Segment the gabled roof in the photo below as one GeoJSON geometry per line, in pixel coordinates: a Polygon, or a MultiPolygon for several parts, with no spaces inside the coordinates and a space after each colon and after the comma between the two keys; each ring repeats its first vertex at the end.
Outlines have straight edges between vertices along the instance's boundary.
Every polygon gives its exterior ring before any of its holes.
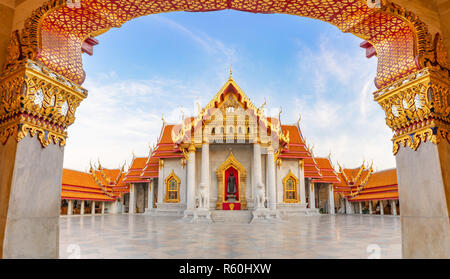
{"type": "Polygon", "coordinates": [[[145,183],[149,181],[141,176],[141,175],[144,168],[145,168],[148,157],[137,157],[137,158],[133,156],[132,162],[130,167],[127,173],[126,174],[123,182],[126,183],[145,183]]]}
{"type": "Polygon", "coordinates": [[[298,124],[296,125],[281,125],[283,133],[288,133],[290,141],[288,145],[283,148],[278,157],[282,159],[304,159],[304,174],[305,178],[322,178],[320,171],[312,153],[307,147],[298,124]]]}
{"type": "Polygon", "coordinates": [[[358,201],[375,200],[380,200],[399,199],[398,190],[397,176],[396,169],[389,169],[387,170],[380,171],[371,174],[370,178],[367,183],[359,193],[358,195],[348,199],[350,201],[354,202],[358,201]]]}
{"type": "Polygon", "coordinates": [[[335,184],[334,188],[335,192],[339,193],[344,197],[348,198],[348,200],[352,202],[372,200],[377,200],[398,199],[398,186],[397,182],[396,169],[391,169],[373,173],[372,167],[368,168],[363,163],[360,167],[351,169],[344,169],[340,167],[339,177],[342,182],[335,184]]]}
{"type": "Polygon", "coordinates": [[[113,201],[116,199],[106,193],[103,189],[95,180],[92,174],[90,173],[67,169],[63,169],[61,199],[91,200],[98,201],[113,201]]]}
{"type": "Polygon", "coordinates": [[[332,166],[329,158],[321,158],[315,157],[315,161],[317,164],[320,171],[320,173],[322,177],[321,178],[312,180],[313,182],[318,183],[328,183],[335,184],[340,183],[340,179],[339,179],[337,174],[332,166]]]}
{"type": "Polygon", "coordinates": [[[289,134],[283,134],[280,123],[277,119],[265,117],[262,109],[256,107],[233,79],[231,73],[228,80],[210,101],[199,113],[196,117],[185,118],[181,125],[177,125],[172,132],[172,138],[174,143],[179,144],[192,142],[192,139],[198,129],[201,129],[203,124],[210,119],[225,102],[230,95],[233,95],[236,99],[239,105],[251,115],[257,119],[259,126],[265,127],[270,131],[272,135],[277,135],[278,139],[282,145],[289,143],[289,134]]]}

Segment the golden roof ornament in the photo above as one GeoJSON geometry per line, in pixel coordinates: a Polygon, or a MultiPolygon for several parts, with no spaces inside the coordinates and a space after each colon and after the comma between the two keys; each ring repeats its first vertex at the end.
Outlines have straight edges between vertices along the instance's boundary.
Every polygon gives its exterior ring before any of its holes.
{"type": "Polygon", "coordinates": [[[297,121],[297,126],[300,127],[300,123],[302,118],[301,115],[300,111],[299,113],[299,117],[297,121]]]}
{"type": "Polygon", "coordinates": [[[232,80],[233,79],[232,74],[232,65],[231,63],[230,69],[230,73],[229,80],[232,80]]]}

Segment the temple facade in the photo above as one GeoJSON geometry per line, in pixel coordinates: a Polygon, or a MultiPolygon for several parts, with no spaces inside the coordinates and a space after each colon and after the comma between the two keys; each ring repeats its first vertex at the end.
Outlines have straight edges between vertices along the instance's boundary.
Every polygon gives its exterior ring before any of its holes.
{"type": "Polygon", "coordinates": [[[100,163],[87,173],[65,170],[63,174],[63,207],[62,212],[69,214],[86,214],[85,203],[94,204],[91,212],[95,213],[95,201],[102,203],[100,212],[107,213],[149,214],[159,216],[175,216],[192,221],[212,221],[229,216],[241,215],[249,220],[273,220],[293,215],[316,215],[322,213],[363,213],[363,207],[370,208],[370,214],[377,212],[371,208],[375,202],[389,199],[396,202],[394,211],[397,215],[398,194],[395,170],[377,173],[363,165],[356,169],[343,169],[340,165],[338,173],[329,158],[315,157],[311,148],[306,145],[298,120],[296,124],[283,124],[279,117],[267,117],[264,111],[265,103],[260,107],[255,106],[237,84],[230,73],[229,79],[205,107],[198,106],[197,116],[183,117],[181,123],[168,123],[163,120],[162,128],[156,144],[146,157],[133,157],[127,172],[122,169],[110,170],[102,168],[100,163]]]}

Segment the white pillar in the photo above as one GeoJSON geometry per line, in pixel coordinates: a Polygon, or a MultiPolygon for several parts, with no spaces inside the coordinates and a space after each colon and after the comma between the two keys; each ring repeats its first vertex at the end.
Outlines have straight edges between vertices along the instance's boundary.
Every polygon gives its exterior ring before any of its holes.
{"type": "Polygon", "coordinates": [[[81,202],[80,211],[80,215],[84,215],[85,211],[85,201],[83,200],[79,201],[81,202]]]}
{"type": "Polygon", "coordinates": [[[299,187],[300,203],[305,204],[306,204],[306,191],[305,186],[304,167],[304,159],[301,159],[299,162],[299,187]]]}
{"type": "Polygon", "coordinates": [[[380,215],[384,215],[384,208],[383,201],[381,200],[379,201],[380,211],[380,215]]]}
{"type": "Polygon", "coordinates": [[[395,200],[391,200],[391,207],[392,215],[396,216],[397,214],[396,202],[395,200]]]}
{"type": "Polygon", "coordinates": [[[158,183],[158,192],[157,203],[164,203],[165,188],[164,179],[164,161],[161,159],[159,159],[159,164],[158,183]]]}
{"type": "Polygon", "coordinates": [[[276,205],[277,201],[276,200],[275,169],[274,151],[271,145],[267,149],[267,155],[268,153],[267,160],[268,183],[269,195],[269,209],[275,211],[276,209],[276,205]]]}
{"type": "Polygon", "coordinates": [[[95,215],[95,201],[92,201],[91,208],[91,214],[94,215],[95,215]]]}
{"type": "Polygon", "coordinates": [[[372,203],[372,201],[369,201],[369,214],[373,214],[372,203]]]}
{"type": "Polygon", "coordinates": [[[73,213],[73,200],[68,200],[68,208],[67,215],[72,215],[73,213]]]}
{"type": "Polygon", "coordinates": [[[155,186],[154,179],[151,179],[149,183],[148,198],[148,210],[152,210],[154,206],[154,188],[155,186]]]}
{"type": "Polygon", "coordinates": [[[134,214],[136,211],[135,194],[135,184],[130,184],[129,201],[129,214],[134,214]]]}
{"type": "Polygon", "coordinates": [[[254,208],[256,208],[257,204],[257,195],[256,192],[258,183],[262,183],[261,178],[262,180],[261,169],[262,171],[261,164],[261,151],[260,146],[256,141],[253,145],[253,164],[254,174],[253,191],[254,208]]]}
{"type": "Polygon", "coordinates": [[[362,211],[362,203],[361,202],[357,203],[359,204],[359,214],[360,214],[364,213],[362,211]]]}
{"type": "Polygon", "coordinates": [[[309,197],[310,208],[316,208],[315,201],[315,186],[313,182],[310,182],[310,186],[309,197]]]}
{"type": "Polygon", "coordinates": [[[354,210],[352,205],[348,200],[348,198],[345,198],[346,214],[354,214],[354,210]]]}
{"type": "Polygon", "coordinates": [[[122,214],[126,213],[125,210],[124,197],[122,197],[120,203],[121,201],[121,212],[122,214]]]}
{"type": "Polygon", "coordinates": [[[208,139],[205,135],[204,140],[204,141],[202,145],[201,164],[202,168],[201,169],[201,183],[206,186],[206,195],[208,198],[206,201],[205,208],[209,209],[209,189],[210,178],[209,176],[210,172],[209,165],[210,167],[209,158],[209,144],[208,139]]]}
{"type": "Polygon", "coordinates": [[[188,153],[187,172],[187,210],[193,210],[195,207],[195,149],[196,151],[195,146],[191,143],[188,149],[188,153]]]}
{"type": "Polygon", "coordinates": [[[101,214],[103,215],[105,212],[105,202],[103,201],[101,205],[101,214]]]}
{"type": "Polygon", "coordinates": [[[335,208],[334,197],[334,193],[333,184],[330,184],[329,189],[328,195],[329,201],[328,199],[329,207],[329,214],[335,214],[335,208]]]}

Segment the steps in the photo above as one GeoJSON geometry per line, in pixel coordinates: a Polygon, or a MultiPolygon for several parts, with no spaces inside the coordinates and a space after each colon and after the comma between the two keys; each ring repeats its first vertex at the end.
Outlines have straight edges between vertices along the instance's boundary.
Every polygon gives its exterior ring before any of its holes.
{"type": "Polygon", "coordinates": [[[247,223],[251,222],[252,212],[248,210],[212,210],[211,212],[211,216],[212,220],[216,223],[247,223]]]}

